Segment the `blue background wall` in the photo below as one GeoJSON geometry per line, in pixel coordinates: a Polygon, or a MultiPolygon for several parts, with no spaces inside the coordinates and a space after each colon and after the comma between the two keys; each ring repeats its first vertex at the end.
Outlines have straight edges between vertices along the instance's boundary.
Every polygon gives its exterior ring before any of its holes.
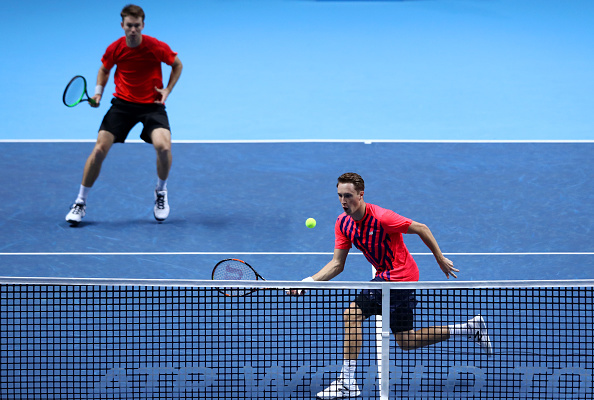
{"type": "MultiPolygon", "coordinates": [[[[278,139],[513,139],[593,139],[594,45],[594,3],[587,0],[419,0],[397,1],[213,0],[165,2],[152,0],[138,2],[147,13],[145,33],[167,42],[178,53],[185,66],[181,80],[167,103],[176,140],[278,139]]],[[[73,75],[85,74],[93,88],[101,57],[108,44],[122,35],[119,13],[125,1],[38,1],[1,3],[0,41],[3,49],[2,75],[4,79],[0,107],[4,124],[0,137],[12,139],[93,139],[110,99],[107,95],[99,111],[86,106],[68,109],[60,103],[64,86],[73,75]]],[[[106,93],[113,93],[112,79],[106,93]]]]}

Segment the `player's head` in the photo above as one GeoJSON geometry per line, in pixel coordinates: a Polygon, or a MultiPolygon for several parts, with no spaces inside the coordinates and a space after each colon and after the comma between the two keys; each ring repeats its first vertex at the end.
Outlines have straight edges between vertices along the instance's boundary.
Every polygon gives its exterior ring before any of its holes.
{"type": "Polygon", "coordinates": [[[121,25],[125,33],[126,38],[126,42],[129,47],[136,47],[140,45],[142,41],[142,31],[144,27],[144,12],[141,7],[134,5],[128,5],[121,11],[122,20],[121,25]]]}
{"type": "Polygon", "coordinates": [[[123,22],[125,18],[129,16],[129,17],[140,18],[142,22],[144,22],[145,16],[143,9],[139,6],[131,4],[129,4],[124,7],[121,12],[122,22],[123,22]]]}
{"type": "Polygon", "coordinates": [[[359,174],[351,172],[347,173],[345,173],[341,175],[338,179],[337,188],[339,184],[344,183],[352,183],[355,189],[358,193],[364,191],[365,189],[365,184],[363,179],[359,174]]]}
{"type": "Polygon", "coordinates": [[[366,207],[363,197],[364,193],[364,182],[360,175],[353,173],[345,173],[338,178],[337,189],[339,200],[344,211],[347,214],[358,220],[364,216],[366,207]]]}

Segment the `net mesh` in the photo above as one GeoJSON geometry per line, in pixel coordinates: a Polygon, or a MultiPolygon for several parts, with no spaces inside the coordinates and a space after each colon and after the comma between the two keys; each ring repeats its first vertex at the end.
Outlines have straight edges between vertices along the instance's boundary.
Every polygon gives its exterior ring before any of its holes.
{"type": "MultiPolygon", "coordinates": [[[[313,398],[338,377],[342,365],[344,330],[344,312],[362,288],[381,288],[371,283],[353,284],[342,288],[330,283],[318,283],[302,297],[288,296],[283,289],[290,283],[266,282],[266,288],[240,298],[223,296],[210,281],[197,281],[194,286],[78,283],[74,284],[49,283],[3,283],[0,287],[0,399],[266,399],[313,398]]],[[[592,380],[594,357],[592,286],[570,281],[561,286],[511,287],[485,287],[459,286],[433,288],[428,284],[407,284],[415,289],[418,304],[414,313],[414,329],[462,323],[478,314],[484,316],[495,354],[489,358],[473,339],[457,334],[440,343],[406,352],[391,339],[389,354],[389,393],[380,393],[380,377],[377,358],[389,350],[378,348],[380,340],[373,317],[362,324],[362,347],[355,374],[363,399],[388,398],[551,399],[593,399],[592,380]]]]}

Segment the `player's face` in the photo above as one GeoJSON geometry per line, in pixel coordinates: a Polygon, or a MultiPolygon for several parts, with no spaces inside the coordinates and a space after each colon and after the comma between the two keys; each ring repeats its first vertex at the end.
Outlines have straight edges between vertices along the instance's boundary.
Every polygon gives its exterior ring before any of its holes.
{"type": "Polygon", "coordinates": [[[141,32],[144,27],[144,23],[142,18],[130,16],[126,16],[121,24],[124,30],[128,46],[133,47],[140,45],[142,38],[141,32]]]}
{"type": "Polygon", "coordinates": [[[363,191],[359,192],[357,191],[352,183],[339,183],[337,187],[337,191],[340,203],[344,210],[346,214],[352,216],[356,219],[363,218],[365,211],[365,204],[363,200],[363,191]]]}

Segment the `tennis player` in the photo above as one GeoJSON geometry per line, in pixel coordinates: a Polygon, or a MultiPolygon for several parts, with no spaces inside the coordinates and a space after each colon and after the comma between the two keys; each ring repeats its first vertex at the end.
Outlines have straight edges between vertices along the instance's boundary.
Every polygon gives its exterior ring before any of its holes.
{"type": "Polygon", "coordinates": [[[86,202],[89,191],[98,177],[103,162],[113,143],[124,143],[131,129],[139,122],[143,124],[141,139],[154,145],[157,156],[157,169],[158,181],[155,191],[154,216],[157,221],[164,221],[168,216],[170,211],[167,193],[167,181],[172,161],[170,128],[165,106],[165,102],[180,77],[183,66],[177,54],[165,43],[143,34],[145,13],[141,7],[134,5],[127,5],[121,12],[122,21],[121,26],[126,35],[109,45],[102,59],[97,78],[97,84],[93,98],[96,103],[93,107],[98,107],[112,67],[117,65],[114,77],[116,89],[112,103],[101,124],[95,146],[85,164],[82,181],[77,198],[66,217],[66,221],[74,225],[79,224],[86,213],[86,202]],[[166,64],[172,67],[167,87],[163,87],[161,64],[166,64]]]}
{"type": "MultiPolygon", "coordinates": [[[[335,225],[335,248],[332,260],[317,273],[303,281],[326,281],[332,279],[343,271],[349,250],[353,245],[361,251],[376,270],[374,281],[419,281],[419,268],[403,242],[403,234],[415,234],[419,236],[435,256],[436,262],[449,280],[450,276],[457,278],[453,263],[443,255],[430,229],[425,225],[401,216],[392,211],[364,202],[364,180],[357,173],[345,173],[338,178],[337,189],[339,199],[344,211],[338,218],[335,225]]],[[[455,335],[465,335],[472,339],[489,355],[493,352],[484,321],[480,315],[462,324],[447,326],[436,326],[415,330],[413,326],[413,310],[417,303],[413,290],[390,290],[390,327],[399,346],[406,351],[412,350],[444,341],[455,335]]],[[[339,378],[323,391],[317,394],[317,398],[326,399],[356,397],[361,394],[355,379],[356,362],[362,345],[362,323],[372,315],[381,315],[381,290],[362,290],[344,313],[345,328],[343,366],[339,378]]],[[[292,290],[291,295],[300,294],[298,290],[292,290]]]]}

